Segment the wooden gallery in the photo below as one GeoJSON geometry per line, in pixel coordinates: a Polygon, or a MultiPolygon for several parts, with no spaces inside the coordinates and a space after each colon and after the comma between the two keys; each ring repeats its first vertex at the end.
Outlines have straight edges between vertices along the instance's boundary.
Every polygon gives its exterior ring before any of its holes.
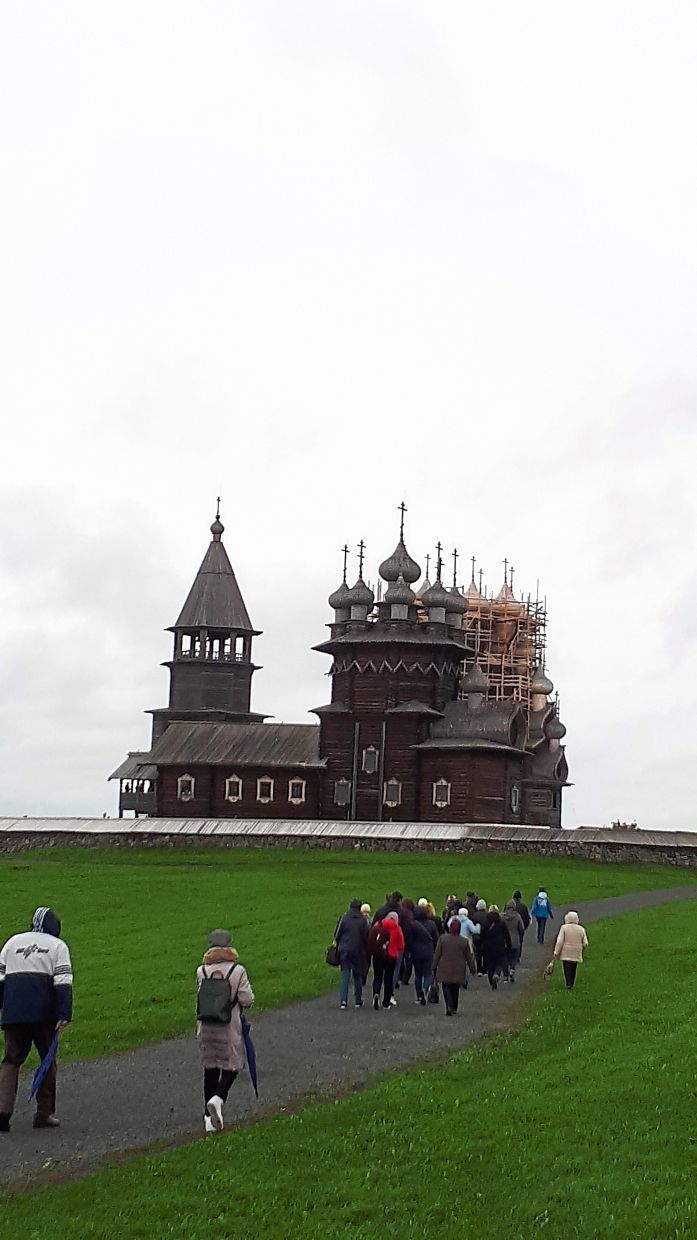
{"type": "Polygon", "coordinates": [[[327,600],[333,613],[328,638],[314,649],[331,659],[331,701],[312,710],[318,723],[279,725],[250,710],[255,631],[222,540],[224,529],[218,514],[211,527],[212,540],[174,626],[168,707],[153,710],[151,751],[131,753],[111,777],[120,783],[119,815],[392,821],[529,824],[560,827],[562,791],[569,777],[557,701],[550,700],[554,687],[545,672],[546,608],[540,601],[515,597],[512,569],[495,597],[475,581],[474,562],[469,587],[458,587],[455,553],[452,586],[444,584],[440,546],[437,550],[433,583],[409,554],[404,543],[404,507],[396,550],[380,566],[376,592],[364,581],[364,546],[360,544],[358,579],[348,586],[345,548],[343,581],[327,600]]]}

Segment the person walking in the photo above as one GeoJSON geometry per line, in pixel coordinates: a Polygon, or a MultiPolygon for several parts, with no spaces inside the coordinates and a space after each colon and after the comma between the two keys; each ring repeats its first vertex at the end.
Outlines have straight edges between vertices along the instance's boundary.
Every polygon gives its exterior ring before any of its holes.
{"type": "Polygon", "coordinates": [[[204,1129],[207,1133],[220,1132],[224,1126],[223,1110],[230,1088],[244,1066],[245,1054],[241,1012],[253,1005],[255,997],[245,968],[240,964],[229,932],[218,928],[209,935],[208,948],[197,971],[197,1026],[196,1033],[203,1070],[204,1116],[204,1129]]]}
{"type": "Polygon", "coordinates": [[[564,922],[558,934],[554,950],[554,957],[561,960],[567,989],[572,990],[575,984],[577,968],[584,958],[584,951],[588,946],[588,939],[585,929],[580,923],[578,913],[571,911],[565,915],[564,922]]]}
{"type": "Polygon", "coordinates": [[[465,975],[467,956],[467,941],[460,933],[459,919],[457,917],[450,920],[447,931],[438,940],[433,959],[433,969],[436,980],[442,987],[446,1016],[450,1016],[458,1012],[459,994],[465,975]]]}
{"type": "Polygon", "coordinates": [[[415,986],[415,1001],[423,1006],[426,1002],[426,993],[430,987],[432,980],[433,955],[439,938],[435,924],[429,919],[425,908],[420,906],[416,909],[414,919],[408,933],[407,944],[414,970],[415,986]]]}
{"type": "Polygon", "coordinates": [[[474,948],[476,959],[476,970],[478,975],[482,977],[485,973],[484,960],[484,945],[490,924],[490,919],[487,908],[485,899],[480,899],[477,903],[475,913],[472,919],[475,925],[479,926],[479,933],[473,941],[474,948]]]}
{"type": "Polygon", "coordinates": [[[496,905],[491,905],[488,910],[490,922],[484,946],[484,963],[489,982],[492,989],[497,989],[499,978],[504,968],[507,955],[511,949],[511,938],[507,927],[501,918],[500,913],[496,905]]]}
{"type": "Polygon", "coordinates": [[[372,922],[372,914],[371,907],[369,903],[363,903],[360,910],[367,923],[369,929],[372,922]]]}
{"type": "Polygon", "coordinates": [[[511,946],[507,953],[504,965],[504,979],[512,983],[515,981],[515,969],[520,958],[520,952],[525,929],[522,917],[516,909],[515,901],[511,900],[506,905],[502,916],[502,920],[508,930],[511,942],[511,946]]]}
{"type": "Polygon", "coordinates": [[[341,917],[335,932],[335,939],[341,967],[340,994],[340,1006],[344,1011],[347,1007],[350,981],[353,977],[354,999],[356,1008],[363,1007],[362,989],[368,966],[368,944],[369,930],[366,918],[361,911],[361,902],[355,898],[351,903],[347,912],[341,917]]]}
{"type": "MultiPolygon", "coordinates": [[[[8,1133],[15,1104],[20,1069],[34,1044],[41,1059],[45,1058],[57,1033],[61,1033],[72,1019],[73,970],[68,946],[61,938],[61,922],[52,908],[40,906],[34,913],[30,930],[10,937],[0,952],[0,1023],[4,1032],[4,1057],[0,1066],[0,1133],[8,1133]]],[[[37,1092],[33,1128],[54,1128],[60,1125],[55,1114],[57,1066],[54,1058],[37,1092]]]]}
{"type": "Polygon", "coordinates": [[[386,1009],[398,1005],[393,993],[395,968],[397,961],[404,949],[404,938],[396,911],[390,911],[381,922],[375,923],[371,929],[368,942],[368,950],[373,962],[373,1007],[377,1011],[380,1005],[380,994],[382,990],[382,1006],[386,1009]]]}
{"type": "Polygon", "coordinates": [[[546,928],[548,920],[553,919],[553,913],[549,897],[545,889],[540,887],[531,908],[530,913],[537,923],[537,943],[544,944],[546,928]]]}
{"type": "Polygon", "coordinates": [[[519,961],[522,957],[522,953],[524,934],[527,930],[530,924],[531,919],[529,910],[522,898],[522,893],[517,889],[513,894],[513,900],[515,904],[516,911],[518,912],[522,919],[524,927],[523,938],[520,946],[519,961]]]}

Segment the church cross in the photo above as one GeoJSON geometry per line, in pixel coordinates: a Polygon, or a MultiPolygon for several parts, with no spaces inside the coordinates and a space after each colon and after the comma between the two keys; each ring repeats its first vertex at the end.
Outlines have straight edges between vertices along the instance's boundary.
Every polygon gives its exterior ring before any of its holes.
{"type": "Polygon", "coordinates": [[[457,589],[457,563],[459,556],[456,547],[453,551],[453,588],[457,589]]]}
{"type": "Polygon", "coordinates": [[[218,495],[217,500],[216,519],[218,520],[220,517],[220,505],[221,499],[218,495]]]}
{"type": "Polygon", "coordinates": [[[364,555],[365,551],[365,544],[362,538],[358,545],[359,555],[359,579],[362,580],[363,574],[364,555]]]}
{"type": "Polygon", "coordinates": [[[515,570],[513,566],[510,566],[510,583],[511,591],[513,591],[514,577],[515,570]]]}
{"type": "Polygon", "coordinates": [[[430,580],[429,575],[430,564],[431,556],[428,552],[425,557],[426,565],[426,575],[425,573],[426,580],[430,580]]]}
{"type": "Polygon", "coordinates": [[[476,558],[474,555],[471,557],[472,573],[472,577],[471,579],[473,584],[475,581],[475,570],[476,558]]]}
{"type": "Polygon", "coordinates": [[[437,581],[441,582],[442,566],[442,551],[443,549],[440,540],[436,545],[437,556],[436,573],[436,577],[437,581]]]}
{"type": "Polygon", "coordinates": [[[404,531],[404,520],[406,512],[408,511],[404,501],[397,507],[401,514],[400,519],[400,541],[403,541],[404,531]]]}
{"type": "Polygon", "coordinates": [[[503,562],[504,566],[504,584],[508,586],[508,560],[506,557],[503,562]]]}
{"type": "Polygon", "coordinates": [[[347,578],[347,564],[349,553],[349,549],[346,543],[342,549],[343,555],[343,583],[346,584],[347,578]]]}

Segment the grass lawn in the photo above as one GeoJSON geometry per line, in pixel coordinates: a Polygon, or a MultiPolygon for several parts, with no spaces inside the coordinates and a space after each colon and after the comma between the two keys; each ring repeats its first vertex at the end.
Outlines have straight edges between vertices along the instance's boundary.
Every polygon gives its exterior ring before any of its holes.
{"type": "Polygon", "coordinates": [[[250,1235],[260,1238],[346,1237],[380,1240],[387,1235],[511,1235],[526,1240],[620,1240],[690,1236],[697,1234],[697,1199],[691,1179],[697,1075],[690,1051],[697,966],[697,926],[693,904],[679,904],[609,920],[590,927],[591,948],[574,993],[565,992],[558,974],[520,1032],[484,1042],[456,1056],[447,1066],[406,1072],[342,1102],[310,1106],[301,1113],[229,1133],[171,1153],[137,1160],[83,1181],[6,1201],[0,1213],[0,1235],[28,1240],[125,1240],[250,1235]]]}
{"type": "Polygon", "coordinates": [[[441,907],[448,892],[475,889],[501,905],[518,886],[530,900],[542,880],[555,903],[686,883],[691,877],[673,867],[623,866],[489,854],[454,856],[262,849],[188,852],[47,851],[0,858],[0,939],[26,927],[36,905],[53,905],[61,916],[76,970],[75,1022],[63,1039],[62,1058],[97,1056],[189,1031],[193,1020],[193,973],[206,946],[208,930],[228,926],[258,995],[257,1011],[320,994],[337,982],[323,960],[337,918],[355,895],[376,907],[395,886],[416,899],[425,895],[441,907]]]}

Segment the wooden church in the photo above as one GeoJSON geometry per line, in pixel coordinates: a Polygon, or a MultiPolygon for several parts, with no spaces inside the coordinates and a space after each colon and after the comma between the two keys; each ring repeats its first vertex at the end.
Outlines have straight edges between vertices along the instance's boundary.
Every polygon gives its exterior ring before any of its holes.
{"type": "Polygon", "coordinates": [[[271,723],[251,710],[254,628],[222,540],[224,529],[218,514],[211,527],[212,540],[171,633],[173,637],[168,707],[152,710],[152,744],[149,752],[132,752],[110,778],[120,782],[119,813],[161,816],[444,822],[561,826],[561,795],[569,777],[557,700],[544,667],[546,608],[540,601],[515,597],[512,570],[505,569],[503,586],[494,598],[473,577],[467,589],[457,586],[457,552],[450,587],[444,583],[441,547],[437,548],[433,583],[405,548],[403,504],[399,540],[393,553],[380,564],[377,592],[364,579],[364,544],[359,544],[359,573],[353,586],[347,582],[347,547],[342,582],[330,596],[329,637],[314,649],[331,660],[331,701],[314,709],[316,724],[271,723]]]}

